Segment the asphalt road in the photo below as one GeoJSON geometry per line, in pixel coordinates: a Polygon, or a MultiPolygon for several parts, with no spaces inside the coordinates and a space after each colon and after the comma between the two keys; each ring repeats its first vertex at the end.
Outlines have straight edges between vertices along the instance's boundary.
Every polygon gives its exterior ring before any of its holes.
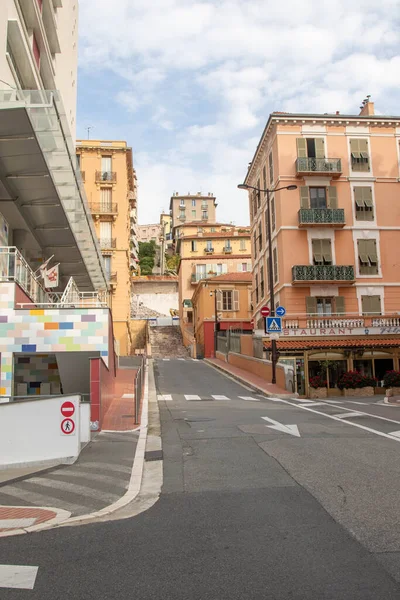
{"type": "Polygon", "coordinates": [[[400,412],[373,404],[284,402],[262,398],[201,362],[171,360],[155,362],[156,384],[160,402],[164,456],[164,485],[160,500],[149,510],[132,519],[0,539],[0,564],[39,566],[34,590],[0,589],[0,600],[92,600],[162,600],[284,600],[387,600],[400,598],[400,521],[397,508],[400,469],[398,458],[400,439],[393,434],[400,430],[400,412]]]}

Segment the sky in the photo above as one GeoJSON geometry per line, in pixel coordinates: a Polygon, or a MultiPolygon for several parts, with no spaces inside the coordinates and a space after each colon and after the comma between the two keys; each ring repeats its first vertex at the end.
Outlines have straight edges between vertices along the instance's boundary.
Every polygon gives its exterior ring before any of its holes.
{"type": "Polygon", "coordinates": [[[89,126],[91,139],[123,139],[131,146],[138,179],[138,219],[141,224],[158,222],[160,212],[168,209],[172,193],[212,192],[218,197],[217,219],[245,226],[249,223],[247,192],[238,190],[237,185],[242,182],[270,113],[274,111],[358,114],[362,100],[370,93],[378,114],[400,115],[400,0],[226,0],[80,0],[80,22],[77,137],[87,139],[89,126]]]}

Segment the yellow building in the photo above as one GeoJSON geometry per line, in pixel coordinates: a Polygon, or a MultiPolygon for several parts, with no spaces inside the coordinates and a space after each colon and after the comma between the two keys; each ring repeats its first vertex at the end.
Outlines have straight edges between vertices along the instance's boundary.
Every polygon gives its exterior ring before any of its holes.
{"type": "Polygon", "coordinates": [[[177,192],[171,197],[170,204],[170,212],[172,219],[173,236],[175,239],[175,229],[185,222],[191,222],[195,221],[201,224],[214,223],[216,220],[216,199],[211,192],[204,196],[201,192],[194,194],[181,195],[177,192]]]}
{"type": "Polygon", "coordinates": [[[109,286],[112,293],[112,311],[114,327],[114,334],[120,355],[129,355],[131,351],[131,338],[129,325],[131,297],[130,288],[130,274],[136,271],[138,257],[136,176],[132,161],[132,149],[123,141],[77,140],[77,160],[83,177],[86,193],[93,218],[102,253],[109,286]]]}
{"type": "Polygon", "coordinates": [[[205,279],[198,282],[192,298],[194,331],[194,336],[196,343],[197,355],[207,358],[215,356],[215,339],[216,323],[218,323],[218,330],[223,334],[233,329],[242,333],[251,332],[253,328],[251,318],[251,289],[252,277],[251,272],[234,272],[213,277],[212,281],[205,279]]]}
{"type": "Polygon", "coordinates": [[[180,256],[179,275],[179,312],[181,327],[184,342],[187,346],[193,343],[193,323],[192,296],[199,281],[228,273],[251,272],[251,260],[250,233],[249,229],[218,225],[214,224],[208,227],[215,229],[219,228],[219,231],[197,231],[197,226],[195,231],[188,233],[183,228],[177,241],[176,249],[180,256]]]}

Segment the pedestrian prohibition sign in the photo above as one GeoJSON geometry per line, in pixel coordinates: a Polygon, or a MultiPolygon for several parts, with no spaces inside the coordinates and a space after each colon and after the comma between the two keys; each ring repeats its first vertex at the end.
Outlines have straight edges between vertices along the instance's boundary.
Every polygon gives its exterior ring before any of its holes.
{"type": "Polygon", "coordinates": [[[75,411],[75,406],[73,402],[69,401],[65,401],[61,406],[61,412],[64,417],[72,417],[75,411]]]}
{"type": "Polygon", "coordinates": [[[75,428],[75,423],[72,419],[66,418],[61,423],[61,430],[63,434],[68,435],[72,434],[74,432],[75,428]]]}

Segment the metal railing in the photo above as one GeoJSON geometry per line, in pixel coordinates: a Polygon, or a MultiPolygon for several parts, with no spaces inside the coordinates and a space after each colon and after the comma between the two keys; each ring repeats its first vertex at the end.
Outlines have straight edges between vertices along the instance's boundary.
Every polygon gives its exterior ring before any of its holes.
{"type": "Polygon", "coordinates": [[[194,283],[199,281],[203,279],[206,279],[218,276],[218,275],[222,275],[222,273],[213,272],[209,272],[207,273],[192,273],[191,276],[191,282],[194,283]]]}
{"type": "Polygon", "coordinates": [[[356,318],[352,319],[336,317],[325,317],[323,318],[319,318],[307,319],[307,328],[313,329],[316,328],[354,328],[365,327],[365,320],[362,318],[356,318]]]}
{"type": "Polygon", "coordinates": [[[116,183],[117,179],[117,173],[113,171],[96,171],[95,176],[95,181],[98,182],[109,182],[116,183]]]}
{"type": "Polygon", "coordinates": [[[232,253],[232,247],[230,246],[226,246],[223,248],[223,252],[227,254],[232,253]]]}
{"type": "Polygon", "coordinates": [[[319,173],[336,173],[340,174],[342,172],[341,159],[337,158],[313,158],[304,157],[296,159],[296,167],[297,173],[310,173],[314,172],[319,173]]]}
{"type": "Polygon", "coordinates": [[[100,238],[99,242],[101,250],[102,249],[115,249],[116,247],[116,238],[100,238]]]}
{"type": "Polygon", "coordinates": [[[214,253],[214,248],[205,248],[204,251],[205,253],[210,254],[214,253]]]}
{"type": "Polygon", "coordinates": [[[137,372],[135,378],[134,384],[135,406],[135,422],[139,423],[140,408],[144,393],[145,377],[146,356],[143,356],[137,372]]]}
{"type": "Polygon", "coordinates": [[[101,203],[91,203],[89,206],[92,213],[99,214],[117,214],[118,212],[118,204],[116,203],[110,203],[104,202],[106,203],[99,202],[101,203]]]}
{"type": "Polygon", "coordinates": [[[36,275],[22,255],[16,247],[7,247],[0,247],[0,282],[8,282],[15,281],[26,293],[32,300],[33,305],[50,302],[50,297],[36,275]]]}
{"type": "Polygon", "coordinates": [[[347,313],[346,315],[333,314],[325,316],[319,315],[302,315],[298,317],[290,316],[283,318],[283,328],[293,330],[306,328],[309,329],[331,329],[347,329],[377,327],[382,327],[395,328],[400,327],[400,317],[396,316],[378,316],[347,313]]]}
{"type": "Polygon", "coordinates": [[[311,208],[309,209],[303,209],[305,208],[299,210],[298,214],[299,218],[299,225],[314,224],[320,224],[345,225],[345,216],[344,209],[332,209],[328,208],[316,209],[311,208]]]}
{"type": "Polygon", "coordinates": [[[355,281],[354,267],[350,265],[343,266],[333,265],[297,265],[292,268],[292,282],[313,281],[355,281]]]}

